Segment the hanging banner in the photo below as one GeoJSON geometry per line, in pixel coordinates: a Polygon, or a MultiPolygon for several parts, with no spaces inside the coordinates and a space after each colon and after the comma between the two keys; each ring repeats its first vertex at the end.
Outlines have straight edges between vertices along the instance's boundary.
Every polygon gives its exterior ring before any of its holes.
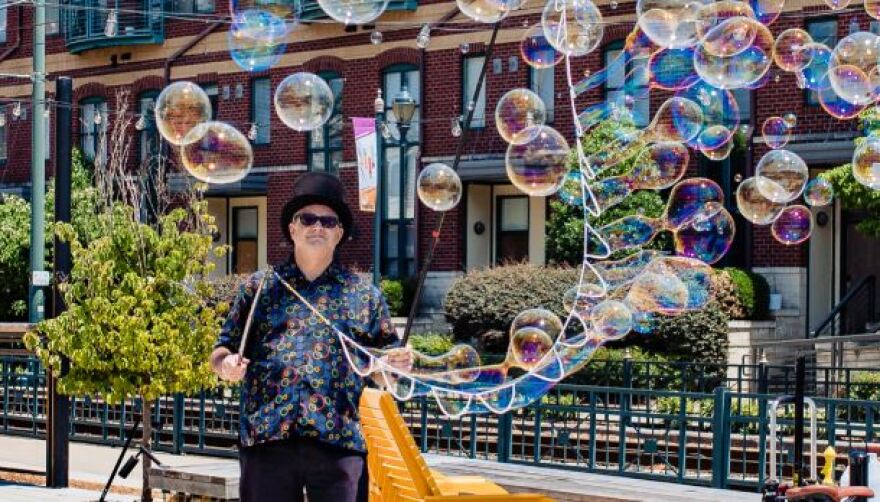
{"type": "Polygon", "coordinates": [[[364,118],[352,117],[356,145],[359,187],[359,203],[361,211],[370,212],[375,212],[377,189],[377,168],[376,164],[377,154],[377,142],[375,122],[374,118],[364,118]]]}

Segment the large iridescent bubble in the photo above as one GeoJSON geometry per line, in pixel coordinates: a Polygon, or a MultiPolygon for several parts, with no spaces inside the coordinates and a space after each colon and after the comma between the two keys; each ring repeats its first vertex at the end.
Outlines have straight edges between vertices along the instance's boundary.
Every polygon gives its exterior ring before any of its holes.
{"type": "Polygon", "coordinates": [[[811,235],[813,224],[811,211],[807,207],[800,205],[793,205],[785,208],[771,226],[771,232],[774,238],[779,242],[786,245],[794,245],[799,244],[807,240],[811,235]]]}
{"type": "Polygon", "coordinates": [[[593,51],[602,40],[604,32],[604,22],[600,11],[591,0],[554,0],[546,3],[542,15],[542,23],[546,39],[553,48],[566,55],[573,56],[582,56],[593,51]]]}
{"type": "Polygon", "coordinates": [[[707,37],[713,37],[722,42],[711,51],[701,44],[696,47],[694,55],[694,67],[698,75],[706,82],[715,87],[724,89],[747,88],[755,85],[766,75],[771,65],[774,37],[766,27],[755,19],[740,17],[728,19],[708,31],[707,37]],[[717,33],[735,28],[739,32],[745,32],[744,36],[751,42],[741,49],[734,41],[739,40],[737,36],[722,36],[717,33]],[[734,54],[727,56],[714,54],[716,53],[734,54]]]}
{"type": "Polygon", "coordinates": [[[212,121],[200,124],[193,128],[184,139],[180,154],[182,164],[189,174],[203,182],[217,184],[237,182],[247,175],[253,164],[253,152],[248,138],[235,128],[225,123],[212,121]]]}
{"type": "Polygon", "coordinates": [[[871,136],[867,138],[855,149],[852,162],[852,172],[854,177],[858,182],[867,187],[876,190],[880,189],[880,138],[871,136]]]}
{"type": "Polygon", "coordinates": [[[323,125],[329,119],[333,112],[334,100],[333,92],[325,81],[315,74],[304,72],[299,72],[286,77],[276,88],[274,96],[274,104],[276,113],[283,123],[292,129],[299,131],[311,131],[323,125]]]}
{"type": "Polygon", "coordinates": [[[784,147],[789,141],[791,137],[791,129],[788,123],[781,117],[768,117],[762,125],[761,133],[765,144],[772,149],[778,149],[784,147]]]}
{"type": "Polygon", "coordinates": [[[157,130],[165,140],[175,145],[182,145],[188,133],[196,126],[210,120],[212,111],[210,99],[203,89],[196,84],[189,82],[176,82],[167,86],[158,96],[155,103],[155,118],[157,130]]]}
{"type": "Polygon", "coordinates": [[[699,19],[701,7],[711,2],[707,0],[638,0],[636,7],[638,25],[646,36],[653,42],[661,47],[672,48],[680,48],[694,45],[697,40],[697,31],[696,25],[699,19]]]}
{"type": "Polygon", "coordinates": [[[537,69],[548,68],[554,66],[560,62],[563,56],[562,52],[556,51],[547,39],[542,24],[536,24],[526,31],[520,44],[520,49],[523,60],[530,66],[537,69]]]}
{"type": "Polygon", "coordinates": [[[758,189],[763,196],[776,203],[786,203],[792,201],[800,196],[809,177],[809,171],[804,161],[796,154],[787,150],[771,150],[764,155],[756,166],[755,174],[758,189]]]}
{"type": "Polygon", "coordinates": [[[755,177],[749,177],[741,182],[737,189],[736,198],[737,206],[742,216],[753,224],[760,225],[767,225],[773,222],[779,215],[785,206],[784,203],[773,202],[762,194],[758,189],[758,184],[755,177]]]}
{"type": "Polygon", "coordinates": [[[432,163],[425,167],[419,174],[417,181],[417,193],[421,202],[435,211],[447,211],[457,206],[462,196],[462,184],[459,176],[451,167],[442,163],[432,163]]]}
{"type": "Polygon", "coordinates": [[[495,111],[495,122],[498,132],[506,142],[514,144],[523,143],[531,139],[530,135],[540,130],[533,126],[544,125],[546,118],[546,107],[541,98],[535,93],[528,89],[518,88],[507,92],[498,101],[495,111]]]}
{"type": "Polygon", "coordinates": [[[249,72],[260,72],[268,70],[278,62],[286,47],[285,39],[289,31],[288,24],[281,18],[267,11],[251,9],[234,14],[228,36],[228,41],[231,57],[238,66],[249,72]]]}
{"type": "Polygon", "coordinates": [[[803,70],[806,66],[810,64],[812,56],[810,52],[805,50],[809,44],[813,43],[812,37],[805,30],[795,28],[786,30],[779,35],[776,39],[773,46],[773,58],[777,65],[782,69],[789,72],[795,72],[803,70]]]}
{"type": "Polygon", "coordinates": [[[827,180],[823,178],[814,178],[808,182],[804,190],[804,200],[807,205],[814,207],[828,206],[833,201],[834,193],[833,185],[827,180]]]}
{"type": "Polygon", "coordinates": [[[567,141],[559,132],[549,126],[534,126],[524,130],[523,134],[532,138],[521,144],[512,144],[508,147],[506,155],[506,169],[508,177],[513,185],[525,193],[532,196],[545,196],[554,194],[561,186],[568,171],[567,163],[569,148],[567,141]]]}

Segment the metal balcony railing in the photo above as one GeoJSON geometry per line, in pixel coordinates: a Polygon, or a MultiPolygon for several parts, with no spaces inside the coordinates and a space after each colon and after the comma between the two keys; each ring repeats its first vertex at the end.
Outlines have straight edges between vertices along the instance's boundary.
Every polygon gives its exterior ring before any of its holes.
{"type": "Polygon", "coordinates": [[[163,43],[164,37],[163,0],[62,0],[66,7],[62,9],[62,27],[67,46],[70,52],[77,53],[96,48],[103,47],[163,43]],[[116,18],[114,34],[108,37],[108,17],[114,14],[116,18]]]}

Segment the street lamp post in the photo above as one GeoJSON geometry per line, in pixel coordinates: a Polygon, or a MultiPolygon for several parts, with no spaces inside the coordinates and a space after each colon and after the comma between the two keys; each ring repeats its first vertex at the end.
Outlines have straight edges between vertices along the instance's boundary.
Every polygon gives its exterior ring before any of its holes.
{"type": "MultiPolygon", "coordinates": [[[[381,278],[382,236],[385,190],[384,150],[385,142],[382,132],[387,126],[383,124],[384,120],[384,109],[385,105],[382,99],[380,91],[375,103],[376,123],[379,130],[377,136],[378,148],[377,157],[377,186],[374,231],[374,244],[373,255],[374,259],[373,274],[373,282],[378,288],[381,278]]],[[[386,144],[400,147],[399,162],[400,182],[399,189],[400,199],[399,216],[402,220],[405,214],[406,168],[406,155],[408,147],[407,135],[416,109],[416,103],[404,85],[400,92],[392,101],[392,111],[397,121],[397,126],[400,133],[400,138],[397,142],[389,140],[386,144]]],[[[398,236],[398,272],[402,273],[405,262],[406,248],[406,240],[402,234],[398,236]]]]}

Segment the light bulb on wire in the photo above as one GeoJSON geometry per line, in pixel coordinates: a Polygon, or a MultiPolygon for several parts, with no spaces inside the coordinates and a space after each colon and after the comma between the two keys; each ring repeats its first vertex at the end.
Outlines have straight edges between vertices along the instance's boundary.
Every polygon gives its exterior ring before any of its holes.
{"type": "Polygon", "coordinates": [[[13,117],[17,119],[21,117],[22,113],[22,109],[21,102],[15,102],[13,106],[12,113],[13,117]]]}
{"type": "Polygon", "coordinates": [[[106,37],[111,38],[115,37],[118,32],[118,14],[116,9],[111,9],[108,13],[104,29],[104,33],[106,37]]]}
{"type": "Polygon", "coordinates": [[[144,115],[140,115],[140,116],[135,125],[135,128],[139,131],[143,131],[146,127],[146,120],[144,115]]]}
{"type": "Polygon", "coordinates": [[[256,140],[258,132],[258,127],[256,123],[252,123],[247,134],[248,139],[252,141],[256,140]]]}

